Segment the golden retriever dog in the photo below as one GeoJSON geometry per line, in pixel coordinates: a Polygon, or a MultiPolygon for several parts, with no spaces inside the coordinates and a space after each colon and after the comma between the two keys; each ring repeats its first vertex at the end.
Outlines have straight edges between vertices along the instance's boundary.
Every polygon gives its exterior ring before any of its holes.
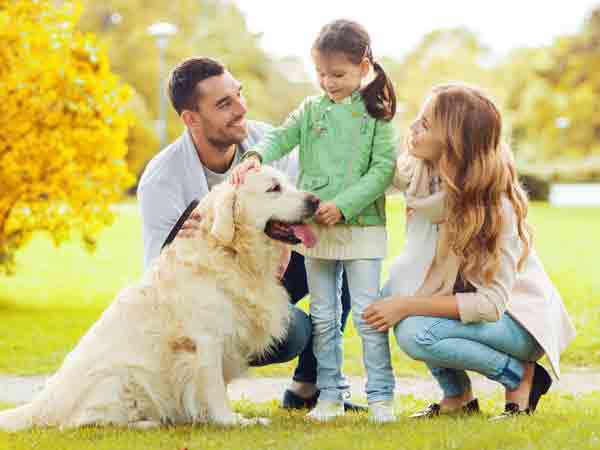
{"type": "Polygon", "coordinates": [[[82,338],[41,392],[28,404],[0,413],[0,430],[15,431],[35,426],[71,427],[110,424],[144,428],[167,424],[184,424],[204,422],[226,425],[264,423],[264,419],[247,419],[232,411],[227,394],[227,384],[246,370],[250,357],[263,354],[286,335],[289,297],[276,276],[283,242],[313,245],[315,237],[303,221],[314,215],[320,201],[314,195],[295,190],[277,170],[265,166],[248,174],[245,183],[236,188],[227,182],[218,185],[196,208],[202,218],[193,238],[175,238],[145,273],[139,282],[121,291],[100,318],[82,338]]]}

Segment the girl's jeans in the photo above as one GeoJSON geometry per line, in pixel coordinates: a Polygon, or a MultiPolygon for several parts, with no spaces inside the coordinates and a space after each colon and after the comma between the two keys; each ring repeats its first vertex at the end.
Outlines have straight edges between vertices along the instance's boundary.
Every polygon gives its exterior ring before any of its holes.
{"type": "Polygon", "coordinates": [[[446,397],[461,395],[472,387],[465,370],[470,370],[481,373],[490,379],[499,382],[509,390],[515,390],[521,382],[524,370],[523,361],[535,361],[542,356],[543,351],[533,337],[506,312],[499,321],[464,324],[457,320],[443,318],[416,316],[408,317],[397,324],[394,330],[398,344],[402,350],[414,359],[424,361],[437,381],[446,397]]]}
{"type": "Polygon", "coordinates": [[[379,298],[381,259],[344,260],[342,261],[311,258],[306,257],[305,261],[310,295],[310,310],[313,326],[313,348],[317,361],[317,384],[320,391],[320,400],[341,401],[343,392],[339,386],[343,386],[342,365],[343,360],[342,337],[340,326],[342,311],[340,299],[342,276],[342,268],[346,273],[352,306],[352,316],[354,324],[362,340],[363,361],[367,374],[366,394],[369,403],[393,399],[394,383],[387,332],[378,332],[363,321],[362,314],[365,308],[379,298]]]}

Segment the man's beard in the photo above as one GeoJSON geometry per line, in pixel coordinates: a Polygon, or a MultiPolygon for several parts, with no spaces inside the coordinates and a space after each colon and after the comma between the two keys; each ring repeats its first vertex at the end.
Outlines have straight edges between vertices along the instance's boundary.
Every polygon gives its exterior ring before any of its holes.
{"type": "Polygon", "coordinates": [[[211,145],[220,152],[225,153],[230,149],[232,145],[238,145],[242,143],[246,139],[247,135],[247,126],[243,137],[240,138],[232,136],[228,136],[223,133],[218,136],[213,136],[207,135],[206,138],[211,145]]]}
{"type": "Polygon", "coordinates": [[[231,139],[218,138],[212,137],[207,137],[208,142],[220,153],[226,153],[230,149],[232,145],[237,145],[241,144],[242,140],[236,139],[231,138],[231,139]]]}

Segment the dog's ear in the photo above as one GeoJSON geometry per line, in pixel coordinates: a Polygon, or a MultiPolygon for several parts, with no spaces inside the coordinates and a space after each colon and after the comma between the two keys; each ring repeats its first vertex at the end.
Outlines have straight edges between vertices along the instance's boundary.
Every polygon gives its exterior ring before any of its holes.
{"type": "Polygon", "coordinates": [[[225,245],[229,244],[233,241],[235,229],[234,218],[234,208],[236,193],[232,188],[218,193],[213,203],[214,221],[211,230],[211,234],[221,243],[225,245]]]}

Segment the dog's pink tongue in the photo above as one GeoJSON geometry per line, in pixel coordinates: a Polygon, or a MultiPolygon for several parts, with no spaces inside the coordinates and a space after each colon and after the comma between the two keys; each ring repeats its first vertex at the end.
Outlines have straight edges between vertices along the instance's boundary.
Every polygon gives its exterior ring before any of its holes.
{"type": "Polygon", "coordinates": [[[317,239],[315,235],[308,225],[301,224],[299,225],[292,225],[291,227],[293,232],[296,237],[302,241],[304,245],[308,248],[314,247],[316,243],[317,239]]]}

